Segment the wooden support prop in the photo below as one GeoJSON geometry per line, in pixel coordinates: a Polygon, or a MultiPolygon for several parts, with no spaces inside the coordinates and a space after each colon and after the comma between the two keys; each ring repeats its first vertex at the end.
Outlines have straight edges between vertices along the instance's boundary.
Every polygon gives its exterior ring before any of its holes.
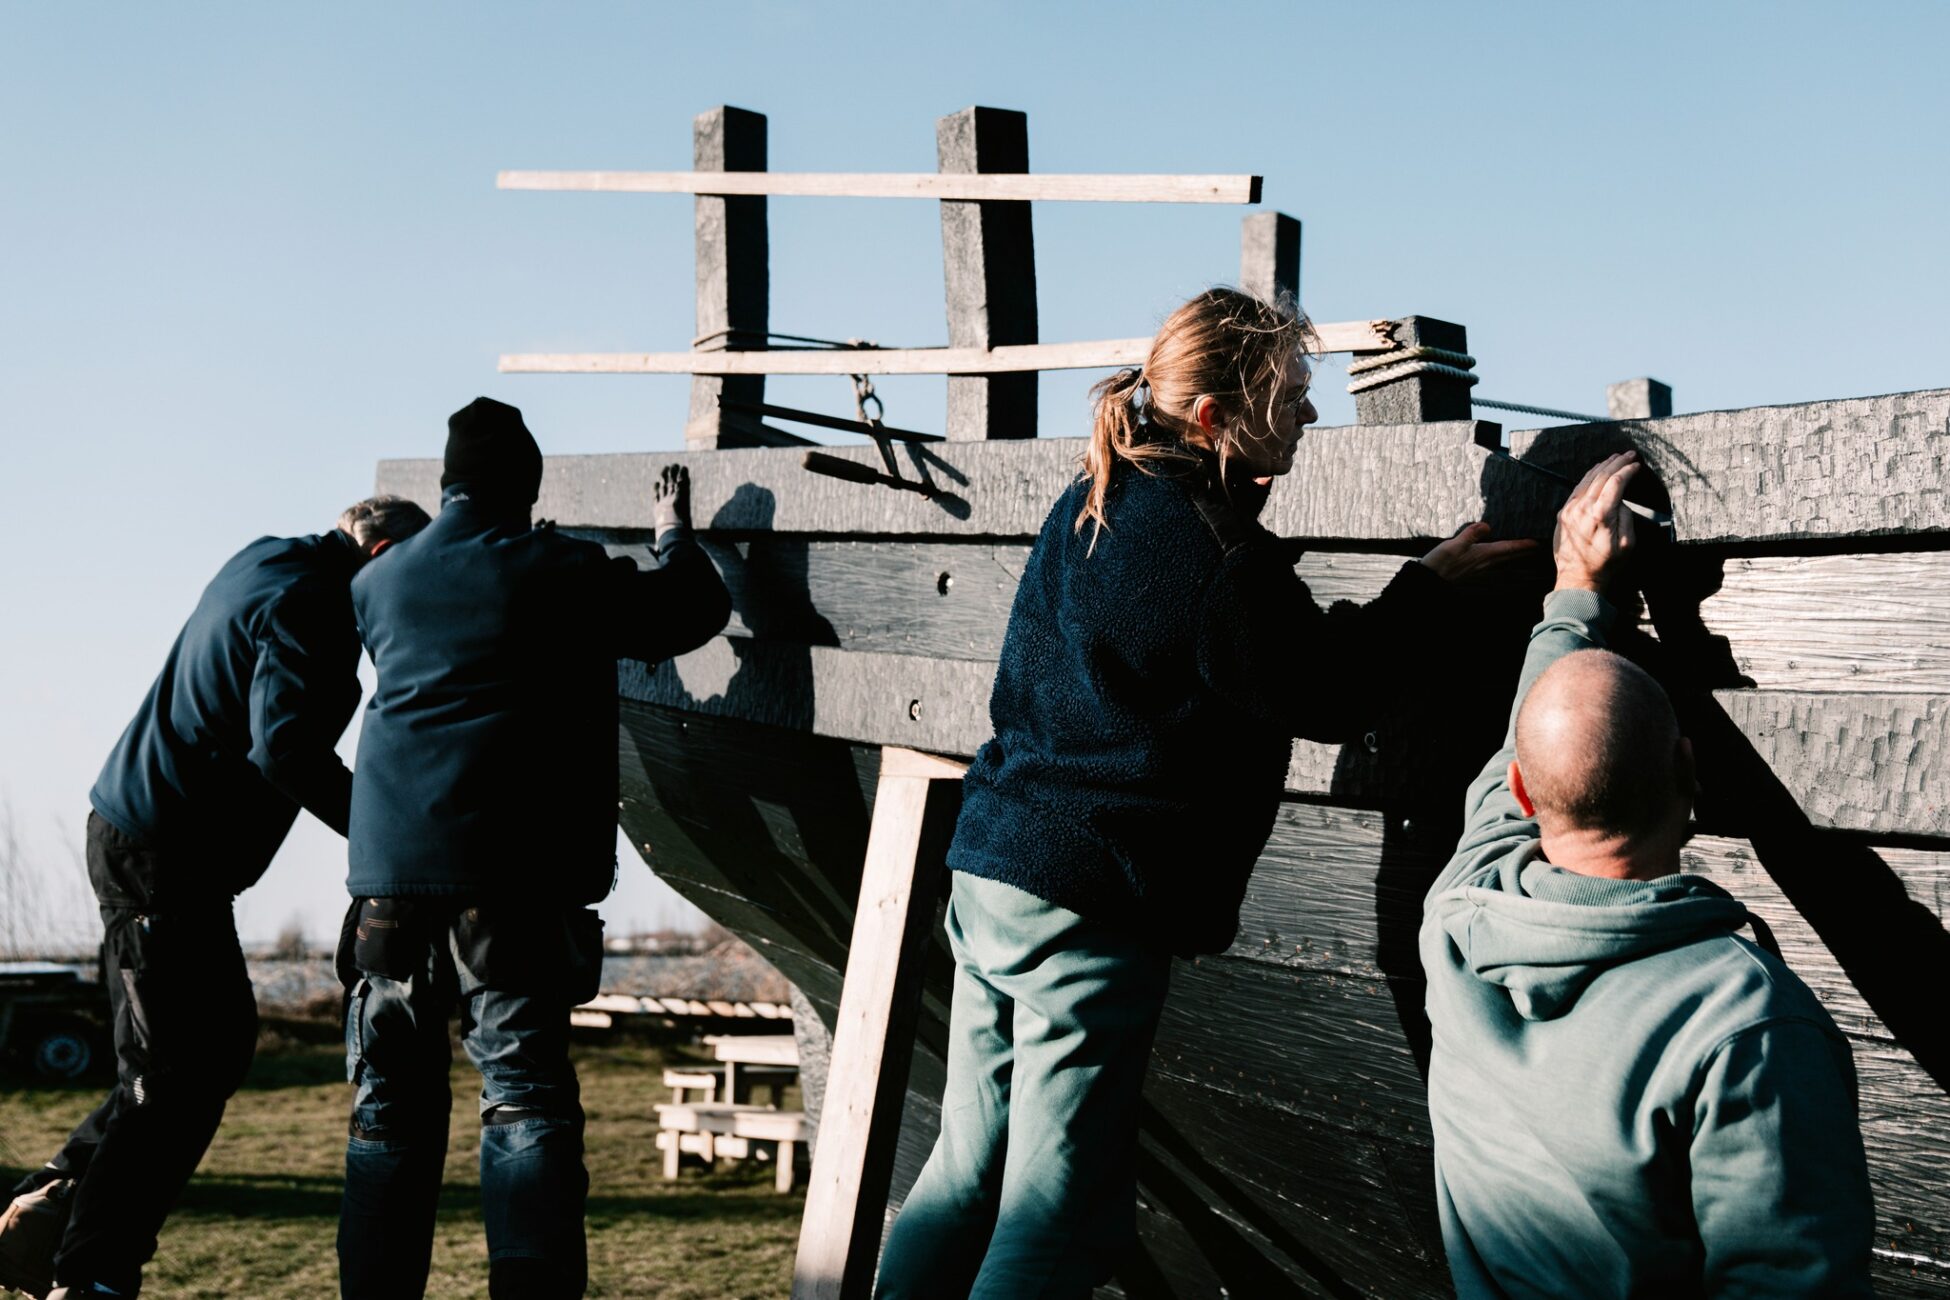
{"type": "MultiPolygon", "coordinates": [[[[1038,329],[1032,219],[1029,202],[998,200],[976,201],[949,200],[940,204],[949,337],[952,348],[985,350],[1038,343],[1038,329]]],[[[1019,372],[978,376],[950,374],[947,383],[946,434],[952,441],[1036,436],[1038,372],[1028,369],[1019,372]]],[[[937,119],[937,155],[942,173],[1027,174],[1029,165],[1026,114],[977,106],[937,119]]]]}
{"type": "Polygon", "coordinates": [[[572,171],[500,171],[496,187],[509,190],[704,194],[708,195],[897,198],[962,201],[1052,201],[1250,204],[1259,202],[1261,177],[1250,175],[1081,174],[775,173],[752,174],[707,167],[700,161],[696,172],[572,171]]]}
{"type": "Polygon", "coordinates": [[[1242,289],[1268,301],[1277,301],[1284,295],[1298,302],[1300,282],[1302,225],[1298,219],[1280,212],[1255,212],[1243,218],[1239,284],[1242,289]]]}
{"type": "MultiPolygon", "coordinates": [[[[988,375],[1027,371],[1107,368],[1141,364],[1148,353],[1151,337],[1014,346],[893,349],[786,349],[709,352],[531,353],[502,354],[498,368],[503,373],[741,375],[951,374],[956,375],[988,375]]],[[[1387,351],[1392,345],[1369,321],[1316,324],[1324,353],[1367,353],[1387,351]]]]}
{"type": "MultiPolygon", "coordinates": [[[[762,195],[732,197],[700,191],[695,203],[696,335],[701,346],[726,352],[765,347],[769,325],[769,251],[766,199],[762,195]]],[[[685,442],[690,450],[776,445],[780,440],[748,420],[726,419],[723,402],[763,404],[765,383],[762,372],[722,375],[694,372],[685,442]]],[[[718,107],[694,119],[694,162],[700,173],[747,174],[764,172],[767,160],[767,123],[764,115],[733,107],[718,107]]]]}
{"type": "MultiPolygon", "coordinates": [[[[1358,424],[1410,424],[1471,418],[1470,383],[1453,375],[1433,371],[1414,374],[1356,393],[1356,418],[1358,424]]],[[[1466,329],[1460,325],[1427,317],[1410,316],[1394,323],[1393,341],[1403,348],[1428,347],[1456,353],[1467,353],[1466,329]]]]}
{"type": "Polygon", "coordinates": [[[867,1300],[874,1277],[919,1008],[922,968],[946,871],[941,859],[952,822],[962,764],[902,748],[883,748],[881,768],[821,1114],[821,1131],[812,1170],[794,1273],[792,1300],[867,1300]]]}

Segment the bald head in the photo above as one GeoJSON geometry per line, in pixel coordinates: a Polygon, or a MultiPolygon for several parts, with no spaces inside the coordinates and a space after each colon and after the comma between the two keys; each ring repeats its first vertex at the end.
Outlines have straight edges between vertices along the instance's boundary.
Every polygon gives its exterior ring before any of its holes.
{"type": "Polygon", "coordinates": [[[1690,812],[1693,774],[1689,757],[1681,753],[1679,728],[1665,693],[1645,671],[1610,651],[1585,649],[1557,660],[1534,682],[1517,717],[1516,756],[1525,791],[1546,828],[1602,832],[1634,840],[1666,830],[1690,812]]]}

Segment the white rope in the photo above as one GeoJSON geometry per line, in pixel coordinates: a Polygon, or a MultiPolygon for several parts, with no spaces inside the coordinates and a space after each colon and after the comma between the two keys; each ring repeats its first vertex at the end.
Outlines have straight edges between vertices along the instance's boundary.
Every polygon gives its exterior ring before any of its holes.
{"type": "Polygon", "coordinates": [[[1395,349],[1389,352],[1361,358],[1350,363],[1346,373],[1353,376],[1415,360],[1426,360],[1465,370],[1473,369],[1476,359],[1468,354],[1427,346],[1415,346],[1395,349]]]}
{"type": "Polygon", "coordinates": [[[1479,381],[1479,377],[1456,366],[1425,360],[1408,360],[1366,373],[1349,384],[1347,390],[1352,395],[1420,374],[1434,374],[1459,381],[1471,387],[1479,381]]]}

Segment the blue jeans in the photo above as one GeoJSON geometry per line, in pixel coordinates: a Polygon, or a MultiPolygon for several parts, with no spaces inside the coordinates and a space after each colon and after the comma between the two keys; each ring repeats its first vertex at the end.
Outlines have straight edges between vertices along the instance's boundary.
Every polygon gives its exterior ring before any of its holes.
{"type": "Polygon", "coordinates": [[[955,872],[946,926],[956,962],[941,1133],[885,1242],[875,1295],[883,1300],[1085,1300],[1134,1242],[1135,1162],[1139,1097],[1169,979],[1170,955],[1133,935],[1083,917],[1004,884],[955,872]]]}
{"type": "Polygon", "coordinates": [[[425,1291],[451,1109],[449,1015],[458,1007],[463,1048],[482,1075],[480,1169],[482,1208],[489,1251],[491,1296],[544,1300],[582,1296],[588,1277],[583,1218],[588,1185],[578,1081],[568,1055],[570,995],[507,991],[469,968],[451,912],[433,919],[408,955],[418,963],[409,975],[396,964],[393,975],[360,971],[347,996],[346,1029],[348,1079],[355,1085],[338,1244],[342,1296],[349,1300],[417,1300],[425,1291]]]}

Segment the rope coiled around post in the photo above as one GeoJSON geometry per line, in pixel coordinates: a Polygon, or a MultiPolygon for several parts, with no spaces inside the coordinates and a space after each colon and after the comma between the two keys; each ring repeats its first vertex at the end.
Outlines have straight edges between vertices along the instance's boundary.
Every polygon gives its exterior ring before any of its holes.
{"type": "Polygon", "coordinates": [[[1426,346],[1412,346],[1359,359],[1348,366],[1349,382],[1347,392],[1355,394],[1420,374],[1433,374],[1457,380],[1472,386],[1480,379],[1471,372],[1476,359],[1468,354],[1426,346]]]}

